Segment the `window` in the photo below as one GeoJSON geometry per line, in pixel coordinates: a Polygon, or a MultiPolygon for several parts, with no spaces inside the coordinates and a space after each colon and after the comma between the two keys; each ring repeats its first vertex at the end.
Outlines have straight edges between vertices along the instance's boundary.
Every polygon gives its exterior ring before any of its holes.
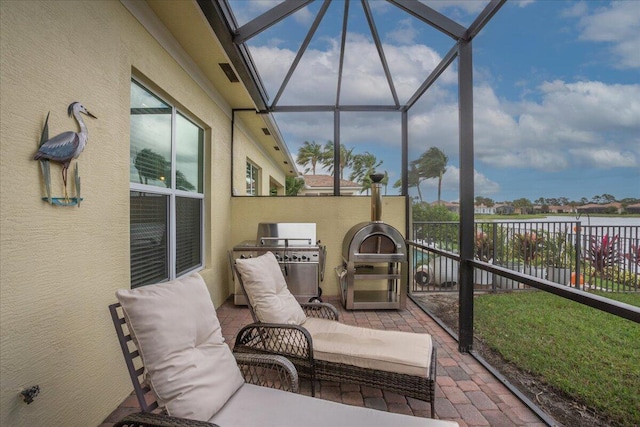
{"type": "Polygon", "coordinates": [[[253,196],[259,195],[259,171],[258,167],[251,162],[247,161],[246,168],[246,194],[253,196]]]}
{"type": "Polygon", "coordinates": [[[131,288],[176,278],[203,265],[203,209],[204,191],[203,187],[204,131],[172,106],[132,80],[131,84],[130,137],[130,224],[131,288]]]}

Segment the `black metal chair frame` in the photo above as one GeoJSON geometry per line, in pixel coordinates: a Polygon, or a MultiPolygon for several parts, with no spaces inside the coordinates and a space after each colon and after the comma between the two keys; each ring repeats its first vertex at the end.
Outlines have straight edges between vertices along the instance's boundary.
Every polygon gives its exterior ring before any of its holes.
{"type": "MultiPolygon", "coordinates": [[[[150,387],[145,382],[145,368],[141,355],[129,330],[121,307],[118,302],[109,306],[112,319],[129,374],[141,411],[127,416],[114,425],[114,427],[172,427],[181,426],[204,427],[214,427],[217,425],[207,422],[175,417],[167,415],[156,399],[150,387]]],[[[247,383],[275,388],[296,393],[298,392],[298,375],[292,363],[282,356],[263,354],[235,354],[236,361],[244,378],[247,383]]]]}
{"type": "MultiPolygon", "coordinates": [[[[242,328],[237,334],[233,350],[234,354],[243,353],[257,353],[281,355],[293,362],[300,376],[311,380],[311,393],[315,397],[315,380],[351,383],[385,390],[428,402],[430,403],[431,417],[435,419],[435,393],[437,354],[435,346],[432,347],[429,373],[425,376],[419,376],[378,370],[316,359],[313,354],[313,341],[311,335],[303,326],[266,323],[261,323],[257,317],[246,291],[240,274],[234,262],[230,261],[232,269],[244,294],[254,322],[242,328]]],[[[329,303],[299,303],[307,316],[339,321],[339,315],[337,309],[329,303]]]]}

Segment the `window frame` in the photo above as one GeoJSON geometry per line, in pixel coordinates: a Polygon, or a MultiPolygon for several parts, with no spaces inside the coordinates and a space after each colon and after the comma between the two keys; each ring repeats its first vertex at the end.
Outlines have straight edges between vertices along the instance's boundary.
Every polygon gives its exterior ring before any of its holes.
{"type": "Polygon", "coordinates": [[[255,184],[255,193],[251,193],[249,190],[249,186],[246,186],[246,195],[251,196],[258,196],[262,193],[260,192],[261,180],[261,169],[258,165],[247,158],[246,162],[245,171],[245,180],[248,178],[254,180],[255,184]],[[250,178],[247,174],[247,170],[250,166],[252,173],[250,178]],[[254,177],[253,171],[255,171],[255,175],[254,177]]]}
{"type": "MultiPolygon", "coordinates": [[[[205,216],[206,172],[207,146],[206,141],[206,130],[197,120],[176,106],[176,102],[171,101],[137,78],[132,76],[130,81],[171,107],[171,188],[133,182],[129,178],[129,195],[133,192],[158,194],[169,197],[167,225],[167,253],[168,277],[166,281],[173,280],[203,269],[205,257],[205,216]],[[202,131],[202,192],[181,190],[177,189],[176,168],[177,149],[176,144],[176,119],[178,114],[202,131]],[[177,230],[176,197],[181,197],[200,200],[200,263],[177,275],[177,252],[177,230]]],[[[129,147],[131,147],[131,137],[129,137],[129,147]]],[[[131,209],[129,209],[129,219],[131,219],[131,209]]],[[[128,239],[131,245],[131,234],[128,239]]],[[[136,285],[136,287],[147,286],[145,285],[136,285]]]]}

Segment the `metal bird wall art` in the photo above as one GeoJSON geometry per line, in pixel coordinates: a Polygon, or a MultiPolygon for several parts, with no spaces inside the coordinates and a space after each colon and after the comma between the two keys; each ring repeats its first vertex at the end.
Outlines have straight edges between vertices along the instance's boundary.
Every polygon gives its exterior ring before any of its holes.
{"type": "Polygon", "coordinates": [[[80,204],[80,178],[78,172],[78,166],[76,161],[74,176],[75,180],[76,196],[73,198],[69,198],[67,188],[67,172],[72,160],[77,158],[83,151],[86,145],[88,138],[88,133],[87,128],[80,113],[84,114],[95,119],[96,117],[91,113],[80,102],[72,102],[68,108],[68,115],[74,117],[78,124],[80,132],[67,131],[48,139],[48,124],[49,114],[47,115],[41,136],[39,148],[33,160],[39,160],[41,165],[47,197],[42,199],[52,204],[71,206],[80,204]],[[64,199],[51,197],[50,161],[58,163],[62,166],[62,178],[64,186],[64,199]]]}

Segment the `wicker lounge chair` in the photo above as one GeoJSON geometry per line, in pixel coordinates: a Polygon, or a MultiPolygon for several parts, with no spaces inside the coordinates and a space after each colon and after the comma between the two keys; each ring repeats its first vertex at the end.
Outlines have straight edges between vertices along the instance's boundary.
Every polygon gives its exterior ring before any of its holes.
{"type": "Polygon", "coordinates": [[[446,427],[457,426],[454,422],[433,420],[351,406],[296,394],[298,383],[296,368],[285,358],[278,355],[232,354],[222,337],[218,320],[205,284],[199,275],[195,274],[186,278],[131,290],[120,290],[116,294],[120,302],[109,306],[115,328],[141,410],[122,419],[115,427],[206,426],[310,426],[388,426],[392,425],[434,427],[446,427]]]}
{"type": "Polygon", "coordinates": [[[435,417],[436,351],[428,334],[376,330],[346,325],[338,322],[338,311],[329,303],[298,303],[288,291],[281,271],[273,254],[268,253],[259,257],[232,262],[232,267],[247,299],[254,323],[242,328],[237,335],[233,353],[260,353],[282,355],[291,360],[296,367],[300,376],[311,380],[312,396],[315,391],[315,380],[323,380],[352,383],[393,392],[430,403],[431,417],[435,417]]]}

